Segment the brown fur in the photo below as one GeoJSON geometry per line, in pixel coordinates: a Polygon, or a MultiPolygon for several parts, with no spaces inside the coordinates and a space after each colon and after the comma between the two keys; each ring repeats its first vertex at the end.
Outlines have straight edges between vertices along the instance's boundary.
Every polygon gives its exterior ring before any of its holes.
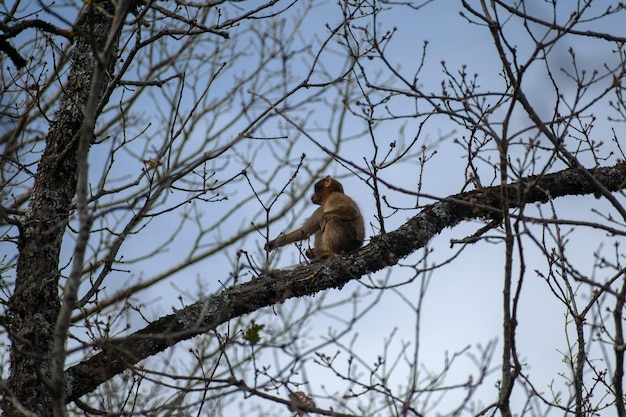
{"type": "Polygon", "coordinates": [[[345,195],[341,183],[330,176],[326,177],[315,184],[314,191],[310,201],[321,206],[307,219],[302,227],[268,242],[264,248],[269,251],[293,242],[306,239],[314,234],[314,249],[307,251],[307,256],[312,259],[324,258],[334,254],[339,254],[353,251],[362,246],[364,238],[364,222],[358,206],[351,198],[345,195]]]}

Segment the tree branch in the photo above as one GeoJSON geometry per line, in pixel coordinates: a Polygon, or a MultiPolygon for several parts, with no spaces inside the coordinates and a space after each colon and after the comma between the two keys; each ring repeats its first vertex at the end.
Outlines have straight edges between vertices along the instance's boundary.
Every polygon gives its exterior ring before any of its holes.
{"type": "MultiPolygon", "coordinates": [[[[67,383],[67,402],[72,401],[93,390],[99,385],[144,359],[162,351],[179,342],[207,332],[232,319],[290,298],[311,295],[329,288],[340,288],[348,282],[392,265],[421,248],[433,237],[446,228],[472,218],[485,218],[497,216],[500,212],[502,198],[500,185],[476,190],[448,197],[427,207],[396,230],[385,234],[373,237],[368,245],[353,254],[338,258],[329,263],[319,263],[303,265],[293,269],[269,271],[250,282],[228,288],[214,295],[157,320],[127,338],[102,340],[98,342],[100,353],[66,370],[65,375],[67,383]]],[[[585,170],[569,169],[539,177],[532,176],[508,185],[506,197],[510,208],[516,208],[528,203],[544,202],[561,196],[599,194],[596,184],[600,184],[604,189],[614,192],[626,188],[626,162],[621,162],[613,166],[585,170]],[[587,179],[590,174],[594,181],[587,179]]]]}

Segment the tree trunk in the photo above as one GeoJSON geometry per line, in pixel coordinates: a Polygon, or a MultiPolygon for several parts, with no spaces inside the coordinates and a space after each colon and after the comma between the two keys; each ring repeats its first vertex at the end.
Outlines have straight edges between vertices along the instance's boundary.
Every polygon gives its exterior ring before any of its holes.
{"type": "Polygon", "coordinates": [[[59,295],[59,256],[63,238],[72,208],[72,201],[76,191],[77,171],[77,160],[76,155],[79,133],[84,116],[84,108],[88,100],[96,54],[94,50],[102,50],[110,31],[112,21],[109,14],[101,10],[114,10],[108,1],[85,9],[75,25],[76,44],[71,55],[72,63],[59,105],[49,129],[44,153],[38,166],[29,206],[20,230],[15,290],[9,302],[9,328],[11,340],[11,368],[8,383],[12,396],[4,398],[2,406],[7,415],[24,415],[19,411],[21,407],[39,415],[51,415],[51,402],[55,387],[49,385],[54,328],[60,306],[59,295]]]}

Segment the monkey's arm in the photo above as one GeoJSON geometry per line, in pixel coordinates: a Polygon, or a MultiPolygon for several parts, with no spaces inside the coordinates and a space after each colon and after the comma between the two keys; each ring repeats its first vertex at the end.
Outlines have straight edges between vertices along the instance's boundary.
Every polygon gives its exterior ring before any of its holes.
{"type": "Polygon", "coordinates": [[[318,207],[315,211],[305,222],[302,227],[283,235],[279,236],[275,239],[267,242],[265,246],[265,250],[270,251],[277,248],[294,242],[303,240],[309,237],[318,230],[320,229],[320,223],[322,219],[323,213],[322,207],[318,207]]]}

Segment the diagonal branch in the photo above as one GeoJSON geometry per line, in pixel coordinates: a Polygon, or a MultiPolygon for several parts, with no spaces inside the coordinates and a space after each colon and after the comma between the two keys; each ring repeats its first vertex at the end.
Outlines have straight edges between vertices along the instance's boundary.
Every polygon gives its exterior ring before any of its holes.
{"type": "MultiPolygon", "coordinates": [[[[100,341],[100,353],[66,370],[67,392],[67,401],[73,401],[94,390],[97,386],[142,360],[160,352],[179,342],[207,332],[232,319],[290,298],[311,295],[329,288],[340,288],[348,282],[392,265],[421,248],[433,237],[446,228],[472,218],[498,217],[502,203],[501,187],[495,186],[451,196],[427,207],[396,230],[373,238],[368,245],[353,254],[338,258],[330,263],[302,265],[293,269],[269,271],[250,282],[229,288],[171,314],[157,320],[126,338],[100,341]]],[[[614,166],[585,170],[569,169],[539,177],[528,177],[507,187],[507,199],[509,207],[516,208],[528,203],[545,202],[552,198],[570,195],[600,194],[595,184],[600,184],[604,189],[614,192],[626,188],[626,162],[620,162],[614,166]],[[594,181],[587,179],[591,175],[594,181]]]]}

